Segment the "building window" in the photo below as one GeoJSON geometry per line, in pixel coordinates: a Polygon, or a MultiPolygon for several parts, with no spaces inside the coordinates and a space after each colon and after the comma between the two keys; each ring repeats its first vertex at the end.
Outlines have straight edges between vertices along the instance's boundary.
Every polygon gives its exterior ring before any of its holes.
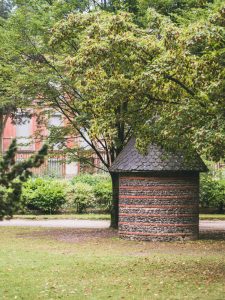
{"type": "Polygon", "coordinates": [[[31,122],[31,118],[24,116],[23,115],[20,119],[20,120],[16,125],[16,136],[18,144],[20,150],[31,150],[33,149],[32,138],[31,140],[32,131],[31,122]]]}
{"type": "Polygon", "coordinates": [[[54,158],[50,158],[48,159],[47,174],[48,176],[57,177],[63,177],[64,175],[64,165],[60,159],[54,158]]]}
{"type": "MultiPolygon", "coordinates": [[[[62,119],[62,115],[58,113],[56,114],[54,114],[49,118],[48,123],[49,134],[53,133],[54,132],[54,128],[56,128],[62,126],[63,121],[62,119]]],[[[62,147],[62,143],[60,142],[55,142],[52,147],[53,147],[53,150],[58,150],[62,147]]]]}
{"type": "Polygon", "coordinates": [[[55,126],[58,127],[62,125],[62,115],[60,114],[56,114],[52,115],[49,119],[49,123],[48,121],[49,127],[55,126]]]}

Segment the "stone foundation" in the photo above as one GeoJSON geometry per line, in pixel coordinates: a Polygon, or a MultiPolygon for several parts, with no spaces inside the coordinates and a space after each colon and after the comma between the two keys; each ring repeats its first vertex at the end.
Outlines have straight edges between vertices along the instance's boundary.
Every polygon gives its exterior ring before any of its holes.
{"type": "Polygon", "coordinates": [[[124,174],[120,174],[119,185],[119,234],[121,238],[133,240],[154,241],[194,240],[198,238],[199,228],[199,177],[197,173],[187,175],[186,173],[177,175],[172,174],[162,175],[152,175],[134,174],[128,175],[124,174]]]}

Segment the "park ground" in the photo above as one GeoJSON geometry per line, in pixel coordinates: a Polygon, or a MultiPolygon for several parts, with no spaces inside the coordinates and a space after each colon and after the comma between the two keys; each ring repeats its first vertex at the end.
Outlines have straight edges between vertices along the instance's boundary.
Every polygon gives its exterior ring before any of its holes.
{"type": "MultiPolygon", "coordinates": [[[[95,214],[91,213],[93,214],[64,214],[40,215],[34,215],[30,214],[26,215],[15,215],[14,218],[15,219],[38,220],[42,220],[57,219],[74,219],[93,220],[110,220],[110,215],[108,214],[95,214]]],[[[225,222],[225,214],[200,214],[200,220],[224,220],[225,222]]]]}
{"type": "Polygon", "coordinates": [[[199,241],[186,242],[158,243],[127,241],[119,239],[116,231],[108,229],[43,228],[26,227],[0,227],[0,299],[7,299],[82,299],[115,299],[140,300],[162,299],[169,300],[184,299],[225,300],[225,231],[202,230],[199,241]]]}

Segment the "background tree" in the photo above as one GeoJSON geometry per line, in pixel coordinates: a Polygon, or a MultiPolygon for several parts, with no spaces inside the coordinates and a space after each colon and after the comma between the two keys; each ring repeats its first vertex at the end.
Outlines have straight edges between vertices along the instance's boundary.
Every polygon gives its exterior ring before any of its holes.
{"type": "Polygon", "coordinates": [[[13,141],[8,150],[0,162],[0,221],[5,217],[12,217],[14,213],[18,211],[19,208],[21,208],[21,202],[22,184],[32,175],[31,168],[36,168],[41,166],[44,162],[44,158],[47,154],[47,147],[45,144],[42,148],[37,154],[24,161],[18,162],[15,161],[16,152],[17,152],[16,140],[13,141]]]}
{"type": "MultiPolygon", "coordinates": [[[[5,89],[4,84],[7,79],[8,75],[5,67],[2,63],[1,56],[0,59],[0,155],[2,155],[2,136],[5,125],[8,118],[9,113],[11,113],[12,109],[12,103],[8,104],[2,99],[3,93],[4,95],[5,89]]],[[[1,18],[7,19],[11,10],[13,5],[11,1],[9,0],[0,0],[0,28],[2,26],[4,21],[1,18]]],[[[0,33],[0,38],[2,37],[0,33]]],[[[0,54],[3,50],[2,48],[0,54]]]]}
{"type": "MultiPolygon", "coordinates": [[[[9,29],[7,20],[13,7],[18,10],[25,11],[25,7],[33,14],[38,11],[42,11],[43,22],[40,20],[36,19],[37,24],[33,23],[33,27],[40,28],[43,24],[43,30],[50,28],[53,23],[69,14],[67,13],[78,11],[86,11],[91,4],[87,1],[79,1],[75,0],[63,1],[49,1],[45,0],[35,1],[29,1],[17,0],[13,1],[9,0],[0,0],[0,38],[1,42],[0,47],[0,156],[2,156],[3,144],[3,132],[8,119],[11,117],[12,121],[21,122],[19,118],[14,119],[18,109],[23,111],[24,116],[27,108],[32,108],[33,104],[28,97],[28,92],[26,95],[26,89],[29,84],[26,84],[27,77],[26,79],[22,71],[25,58],[22,53],[23,49],[23,45],[20,49],[20,54],[24,58],[20,61],[17,54],[13,50],[11,38],[13,36],[7,33],[9,29]],[[17,82],[23,80],[24,86],[17,85],[17,82]]],[[[32,56],[28,58],[32,61],[32,56]]],[[[26,116],[31,116],[29,112],[26,116]]],[[[36,97],[36,93],[33,98],[34,100],[36,97]]]]}
{"type": "MultiPolygon", "coordinates": [[[[17,97],[23,97],[24,93],[32,99],[41,94],[40,103],[46,104],[62,113],[67,121],[67,134],[76,132],[96,154],[105,168],[109,168],[126,143],[129,138],[135,131],[139,131],[144,122],[148,122],[156,115],[164,101],[160,96],[161,90],[157,84],[163,80],[162,75],[158,72],[151,76],[165,50],[162,42],[158,40],[157,36],[137,27],[133,22],[133,17],[125,12],[114,16],[108,13],[82,14],[72,14],[65,20],[55,25],[52,30],[46,31],[43,13],[40,9],[33,14],[33,8],[22,7],[18,12],[16,19],[11,19],[13,29],[10,33],[10,40],[17,38],[17,46],[14,51],[15,55],[20,58],[21,75],[17,76],[17,91],[23,90],[23,94],[17,93],[17,97]]],[[[117,225],[117,213],[113,211],[113,225],[117,225]]],[[[117,187],[117,178],[111,173],[114,187],[117,187]]],[[[168,96],[165,101],[171,101],[168,96]]],[[[113,200],[117,201],[115,194],[113,200]]],[[[117,209],[116,202],[113,207],[117,209]]],[[[114,188],[116,194],[118,189],[114,188]]]]}
{"type": "Polygon", "coordinates": [[[149,8],[153,8],[159,13],[164,15],[171,16],[174,14],[178,14],[179,15],[191,10],[192,9],[202,9],[207,8],[207,4],[214,2],[213,0],[139,0],[140,13],[141,11],[142,15],[144,11],[149,8]]]}
{"type": "MultiPolygon", "coordinates": [[[[67,121],[67,126],[56,134],[57,139],[66,135],[79,135],[99,158],[107,170],[122,149],[130,136],[134,133],[138,138],[138,146],[144,150],[147,142],[155,142],[171,149],[183,147],[190,150],[190,142],[200,152],[212,158],[224,157],[223,139],[224,131],[222,92],[223,88],[223,58],[224,10],[222,2],[204,11],[201,18],[193,22],[193,16],[183,17],[177,23],[151,9],[146,12],[146,28],[140,28],[136,23],[136,17],[128,13],[120,13],[114,14],[106,12],[63,14],[63,19],[59,21],[62,15],[57,14],[54,2],[49,5],[44,1],[39,2],[33,1],[33,5],[22,5],[7,23],[6,34],[8,38],[8,49],[11,49],[10,59],[16,56],[17,73],[15,77],[17,98],[21,100],[25,96],[31,100],[39,96],[39,102],[61,112],[67,121]],[[219,134],[217,142],[212,138],[215,134],[219,134]],[[207,135],[198,135],[200,131],[207,132],[207,135]],[[214,99],[221,97],[220,101],[214,99]]],[[[117,226],[117,191],[114,187],[114,206],[112,225],[117,226]]],[[[83,157],[83,152],[75,148],[72,152],[78,157],[83,157]]],[[[117,180],[112,173],[113,184],[117,187],[117,180]]]]}
{"type": "MultiPolygon", "coordinates": [[[[167,145],[171,144],[175,142],[178,144],[181,142],[185,144],[183,137],[193,145],[197,151],[203,155],[209,160],[217,161],[225,156],[225,107],[224,103],[225,79],[224,67],[225,61],[225,7],[223,1],[216,1],[216,4],[210,7],[198,16],[198,20],[193,20],[193,17],[189,13],[188,18],[181,20],[184,24],[181,32],[177,35],[171,34],[174,38],[174,43],[171,39],[168,45],[171,49],[179,47],[184,59],[185,63],[189,61],[189,69],[192,74],[187,77],[188,97],[184,97],[178,106],[167,106],[161,115],[162,117],[157,119],[154,129],[157,134],[159,140],[164,140],[167,145]]],[[[181,69],[173,69],[182,79],[182,63],[180,60],[181,69]]],[[[174,59],[178,59],[176,54],[174,59]]],[[[174,64],[173,59],[171,63],[174,64]]]]}
{"type": "MultiPolygon", "coordinates": [[[[31,106],[31,101],[25,97],[17,98],[18,91],[16,81],[17,73],[20,69],[17,63],[17,58],[11,56],[10,51],[8,38],[4,29],[5,21],[2,24],[3,27],[0,26],[0,38],[1,42],[0,47],[0,156],[2,156],[3,146],[3,133],[7,122],[9,118],[15,121],[15,117],[18,109],[22,110],[27,107],[27,105],[31,106]]],[[[17,118],[17,122],[21,122],[21,120],[17,118]]]]}

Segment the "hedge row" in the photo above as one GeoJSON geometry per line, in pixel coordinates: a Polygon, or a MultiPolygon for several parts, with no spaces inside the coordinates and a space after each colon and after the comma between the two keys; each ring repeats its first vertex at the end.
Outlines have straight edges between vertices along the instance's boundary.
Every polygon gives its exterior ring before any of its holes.
{"type": "Polygon", "coordinates": [[[80,175],[82,176],[77,176],[71,181],[65,181],[48,178],[31,178],[23,185],[22,199],[23,205],[25,210],[51,214],[63,210],[69,210],[78,213],[82,213],[89,209],[97,209],[103,212],[109,212],[111,203],[112,193],[111,181],[109,177],[98,175],[80,175]]]}
{"type": "MultiPolygon", "coordinates": [[[[74,177],[72,181],[65,181],[47,178],[32,178],[25,183],[23,189],[22,198],[25,209],[42,213],[54,213],[61,210],[69,210],[78,213],[82,213],[89,209],[98,210],[102,212],[109,212],[111,207],[112,191],[111,180],[109,177],[101,175],[82,175],[74,177]]],[[[200,206],[206,208],[215,208],[220,213],[224,212],[225,202],[225,180],[216,180],[208,175],[201,176],[200,189],[200,206]]]]}
{"type": "Polygon", "coordinates": [[[214,208],[216,209],[218,213],[224,213],[225,203],[225,179],[221,180],[215,179],[212,176],[208,175],[203,175],[201,176],[200,187],[200,203],[201,207],[206,208],[214,208]]]}

